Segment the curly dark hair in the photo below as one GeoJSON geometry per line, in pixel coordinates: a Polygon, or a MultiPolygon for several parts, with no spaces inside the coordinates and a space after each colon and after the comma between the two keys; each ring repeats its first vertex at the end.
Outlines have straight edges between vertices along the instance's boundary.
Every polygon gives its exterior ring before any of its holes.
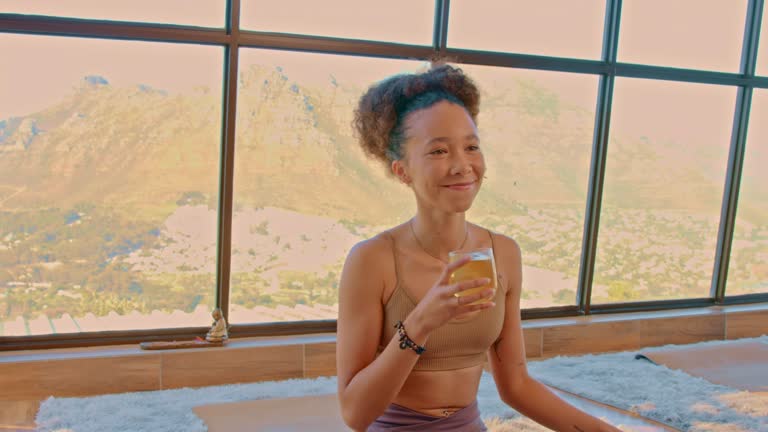
{"type": "Polygon", "coordinates": [[[479,111],[480,95],[477,86],[461,69],[445,64],[441,64],[424,73],[395,75],[371,86],[361,98],[354,114],[353,127],[366,154],[388,166],[392,161],[402,159],[405,136],[405,118],[412,112],[430,107],[436,103],[445,100],[452,102],[465,108],[476,124],[479,111]]]}

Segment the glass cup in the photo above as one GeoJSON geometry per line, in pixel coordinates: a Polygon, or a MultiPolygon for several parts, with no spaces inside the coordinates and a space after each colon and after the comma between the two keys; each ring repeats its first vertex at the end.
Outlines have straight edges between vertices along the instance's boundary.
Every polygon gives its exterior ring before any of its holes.
{"type": "MultiPolygon", "coordinates": [[[[484,248],[464,251],[453,251],[449,253],[449,263],[455,262],[466,256],[471,257],[471,260],[453,272],[450,276],[449,282],[453,284],[458,282],[486,278],[491,279],[488,284],[478,287],[464,290],[456,294],[458,297],[475,294],[489,288],[493,289],[495,296],[497,276],[492,248],[484,248]]],[[[478,300],[470,304],[480,304],[490,302],[493,296],[478,300]]]]}

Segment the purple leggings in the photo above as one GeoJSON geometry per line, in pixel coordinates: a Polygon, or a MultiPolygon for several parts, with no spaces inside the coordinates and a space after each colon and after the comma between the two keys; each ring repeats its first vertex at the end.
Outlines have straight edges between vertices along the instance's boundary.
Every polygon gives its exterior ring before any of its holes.
{"type": "Polygon", "coordinates": [[[393,403],[388,406],[384,413],[380,416],[368,427],[367,432],[406,432],[413,431],[436,432],[450,431],[463,432],[483,432],[488,430],[480,418],[477,400],[473,403],[448,416],[442,417],[437,417],[421,413],[393,403]]]}

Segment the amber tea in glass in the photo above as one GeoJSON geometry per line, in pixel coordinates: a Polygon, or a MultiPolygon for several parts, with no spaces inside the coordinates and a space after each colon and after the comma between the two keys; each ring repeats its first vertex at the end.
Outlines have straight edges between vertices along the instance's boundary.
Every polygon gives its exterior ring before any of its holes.
{"type": "MultiPolygon", "coordinates": [[[[450,283],[485,278],[489,278],[491,282],[482,286],[465,290],[458,293],[457,296],[464,296],[474,294],[489,288],[493,289],[495,295],[497,277],[492,248],[486,248],[464,251],[453,251],[449,253],[449,262],[451,263],[459,260],[465,256],[470,256],[471,260],[453,272],[450,277],[450,283]]],[[[493,296],[479,300],[470,304],[479,304],[489,302],[494,297],[493,296]]]]}

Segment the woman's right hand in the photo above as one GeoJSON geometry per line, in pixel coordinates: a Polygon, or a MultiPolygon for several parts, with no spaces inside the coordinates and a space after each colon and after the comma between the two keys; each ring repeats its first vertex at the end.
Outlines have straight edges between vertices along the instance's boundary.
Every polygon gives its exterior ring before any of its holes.
{"type": "Polygon", "coordinates": [[[470,261],[470,257],[463,258],[447,265],[434,285],[426,294],[409,316],[406,322],[411,321],[417,326],[422,334],[427,335],[436,329],[442,326],[455,317],[471,312],[492,308],[495,304],[493,301],[472,305],[473,302],[491,297],[494,291],[490,288],[476,293],[464,296],[454,295],[468,289],[480,287],[490,282],[489,278],[484,278],[459,282],[451,284],[450,279],[451,274],[470,261]]]}

